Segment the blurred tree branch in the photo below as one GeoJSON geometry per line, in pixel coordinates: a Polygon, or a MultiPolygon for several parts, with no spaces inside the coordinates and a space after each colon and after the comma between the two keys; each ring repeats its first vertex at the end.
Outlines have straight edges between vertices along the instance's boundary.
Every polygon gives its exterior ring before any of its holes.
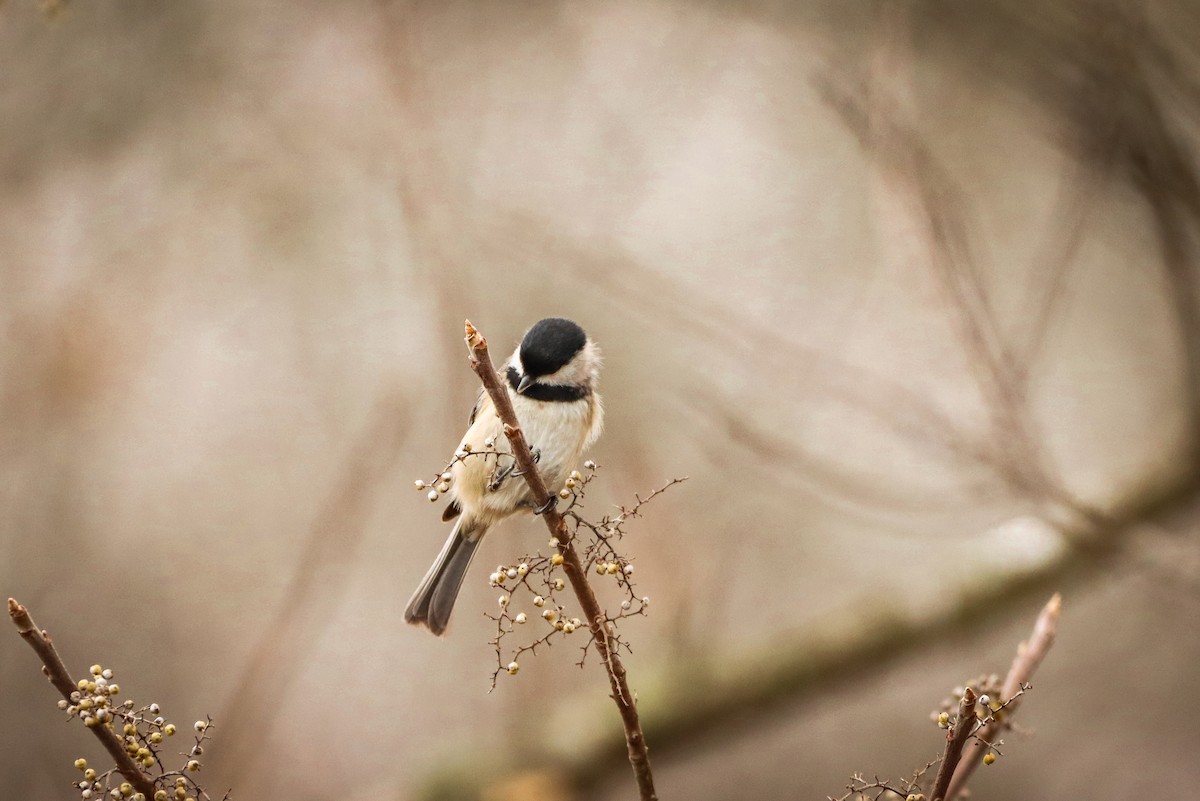
{"type": "MultiPolygon", "coordinates": [[[[655,743],[655,754],[686,753],[711,736],[736,737],[739,731],[755,729],[787,709],[794,713],[795,705],[860,682],[892,664],[934,647],[956,642],[979,631],[980,620],[996,622],[1026,613],[1029,604],[1057,591],[1088,582],[1132,554],[1127,532],[1156,516],[1165,515],[1197,500],[1200,483],[1190,478],[1151,496],[1146,496],[1109,515],[1109,525],[1073,542],[1063,554],[1031,570],[972,583],[949,595],[936,610],[917,618],[887,614],[848,628],[844,620],[832,620],[825,629],[800,635],[790,642],[773,643],[769,651],[752,657],[714,678],[705,665],[696,665],[691,673],[652,677],[647,683],[652,686],[671,686],[676,692],[657,700],[642,720],[647,738],[655,743]]],[[[556,765],[566,783],[582,795],[605,783],[622,758],[621,742],[610,737],[556,765]]],[[[1030,674],[1017,670],[1020,653],[1008,677],[1013,681],[1030,674]]]]}

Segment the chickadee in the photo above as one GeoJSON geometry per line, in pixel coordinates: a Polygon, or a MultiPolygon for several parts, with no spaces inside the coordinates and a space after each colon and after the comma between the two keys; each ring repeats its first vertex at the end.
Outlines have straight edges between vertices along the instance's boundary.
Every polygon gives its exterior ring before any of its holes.
{"type": "MultiPolygon", "coordinates": [[[[562,487],[584,450],[596,440],[602,428],[602,404],[595,390],[600,362],[599,350],[576,323],[559,317],[539,320],[527,333],[502,370],[517,417],[548,488],[562,487]]],[[[469,427],[457,452],[469,452],[451,466],[450,502],[442,521],[457,520],[448,540],[410,600],[405,611],[406,622],[426,626],[437,636],[444,632],[466,572],[477,547],[491,527],[519,511],[533,509],[534,503],[528,485],[519,473],[501,422],[489,397],[482,391],[469,419],[469,427]]]]}

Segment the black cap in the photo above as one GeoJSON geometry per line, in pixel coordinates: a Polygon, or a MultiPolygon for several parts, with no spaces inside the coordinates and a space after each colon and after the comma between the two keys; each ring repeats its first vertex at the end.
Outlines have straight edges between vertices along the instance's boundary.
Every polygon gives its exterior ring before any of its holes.
{"type": "Polygon", "coordinates": [[[537,377],[552,374],[568,363],[586,345],[587,337],[582,328],[572,321],[561,318],[547,318],[536,323],[526,334],[520,346],[520,357],[526,376],[537,377]]]}

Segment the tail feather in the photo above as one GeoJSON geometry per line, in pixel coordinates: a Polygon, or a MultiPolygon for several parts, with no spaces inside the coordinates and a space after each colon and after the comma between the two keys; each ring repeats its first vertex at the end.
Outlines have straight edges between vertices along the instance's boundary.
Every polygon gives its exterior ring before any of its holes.
{"type": "Polygon", "coordinates": [[[435,635],[443,634],[467,570],[483,533],[468,525],[460,517],[442,550],[412,596],[405,611],[405,619],[408,623],[427,626],[435,635]]]}

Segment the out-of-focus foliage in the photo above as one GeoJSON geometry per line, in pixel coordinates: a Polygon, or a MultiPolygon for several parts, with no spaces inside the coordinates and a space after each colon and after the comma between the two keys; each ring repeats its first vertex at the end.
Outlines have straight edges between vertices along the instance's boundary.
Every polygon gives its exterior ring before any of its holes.
{"type": "MultiPolygon", "coordinates": [[[[1039,741],[1014,747],[977,797],[1181,795],[1195,790],[1200,732],[1187,705],[1200,648],[1193,489],[1200,380],[1196,275],[1200,217],[1195,133],[1200,116],[1200,15],[1190,2],[785,3],[265,3],[72,1],[50,16],[29,2],[0,5],[0,591],[30,603],[73,668],[111,664],[136,696],[212,713],[221,725],[205,773],[241,798],[400,799],[486,775],[549,792],[541,767],[585,754],[615,726],[598,680],[552,649],[487,694],[491,664],[488,569],[544,542],[537,524],[513,520],[484,543],[449,637],[438,641],[400,622],[400,609],[445,536],[433,507],[409,488],[448,458],[477,390],[459,338],[464,316],[482,325],[499,355],[533,319],[556,313],[578,319],[604,347],[607,430],[593,456],[607,468],[587,496],[596,513],[682,474],[692,479],[652,508],[627,539],[654,613],[625,627],[644,716],[652,722],[701,679],[741,674],[837,622],[847,640],[885,614],[915,621],[959,597],[965,563],[979,586],[1056,558],[1113,518],[1134,545],[1102,568],[1075,573],[1058,644],[1021,716],[1039,741]]],[[[947,685],[1004,665],[1028,615],[980,615],[972,652],[943,647],[876,669],[874,656],[805,705],[769,704],[724,736],[651,743],[663,798],[824,798],[857,769],[902,774],[938,751],[925,715],[947,685]]],[[[62,797],[80,743],[66,737],[29,655],[14,638],[0,641],[0,787],[5,798],[62,797]]],[[[627,775],[614,771],[613,798],[628,794],[627,775]]]]}

